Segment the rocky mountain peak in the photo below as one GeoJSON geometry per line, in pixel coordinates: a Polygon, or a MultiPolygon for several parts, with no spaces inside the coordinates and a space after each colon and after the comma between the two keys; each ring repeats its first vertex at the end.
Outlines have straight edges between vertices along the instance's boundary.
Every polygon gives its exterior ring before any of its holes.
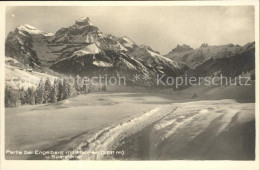
{"type": "Polygon", "coordinates": [[[173,53],[179,53],[189,51],[194,49],[192,48],[188,45],[185,44],[181,45],[178,44],[176,47],[177,48],[175,48],[170,52],[173,53]]]}
{"type": "Polygon", "coordinates": [[[78,20],[76,20],[75,24],[78,25],[82,26],[87,25],[93,25],[90,20],[89,17],[83,17],[79,18],[78,20]]]}
{"type": "Polygon", "coordinates": [[[206,43],[204,43],[200,46],[203,47],[207,47],[210,46],[206,43]]]}
{"type": "Polygon", "coordinates": [[[31,35],[38,35],[40,34],[46,36],[51,36],[55,35],[52,33],[48,33],[41,30],[35,27],[28,24],[24,24],[26,25],[21,25],[16,28],[17,30],[22,32],[26,32],[31,35]]]}
{"type": "Polygon", "coordinates": [[[139,47],[143,48],[150,51],[154,52],[158,54],[160,54],[160,52],[152,49],[150,46],[144,44],[140,44],[139,47]]]}

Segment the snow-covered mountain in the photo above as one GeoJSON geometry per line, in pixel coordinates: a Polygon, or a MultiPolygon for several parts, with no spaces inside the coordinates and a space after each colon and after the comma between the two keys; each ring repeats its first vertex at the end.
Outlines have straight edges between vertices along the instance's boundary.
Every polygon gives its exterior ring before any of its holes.
{"type": "MultiPolygon", "coordinates": [[[[248,44],[244,46],[244,47],[237,45],[230,44],[218,46],[210,46],[206,43],[203,43],[200,47],[196,49],[192,49],[190,46],[186,45],[181,46],[179,45],[171,51],[166,55],[165,56],[173,60],[180,62],[184,62],[189,68],[193,69],[202,64],[206,61],[210,59],[224,58],[229,57],[242,53],[248,44]]],[[[249,43],[249,44],[253,44],[254,43],[249,43]]]]}
{"type": "Polygon", "coordinates": [[[139,45],[130,38],[125,36],[120,38],[110,34],[105,34],[100,31],[98,27],[93,24],[88,17],[77,19],[74,24],[68,27],[59,29],[55,34],[45,32],[27,24],[18,26],[14,31],[10,32],[6,40],[6,56],[16,59],[19,63],[40,69],[46,67],[63,74],[86,76],[97,76],[98,74],[110,76],[125,76],[129,82],[133,82],[134,75],[138,74],[141,77],[149,77],[149,80],[140,78],[137,83],[143,85],[150,85],[155,83],[157,75],[176,76],[183,75],[186,73],[199,76],[208,75],[213,75],[217,73],[224,73],[235,77],[243,72],[254,70],[254,58],[255,43],[250,43],[244,46],[235,45],[231,44],[219,46],[210,46],[204,42],[199,48],[194,49],[187,45],[179,45],[164,56],[147,45],[139,45]]]}
{"type": "Polygon", "coordinates": [[[180,63],[186,64],[190,69],[189,74],[193,76],[213,76],[217,74],[221,74],[227,76],[235,77],[244,73],[252,71],[255,69],[255,43],[253,42],[247,44],[243,46],[235,45],[231,44],[218,46],[210,46],[204,42],[198,49],[193,49],[186,45],[180,46],[179,45],[165,56],[180,63]]]}
{"type": "Polygon", "coordinates": [[[27,64],[33,67],[37,67],[45,65],[50,61],[48,60],[54,59],[58,57],[53,54],[53,50],[48,46],[48,40],[55,34],[45,32],[41,30],[27,24],[18,26],[14,31],[13,31],[8,34],[6,41],[6,56],[12,57],[24,64],[27,64]]]}
{"type": "MultiPolygon", "coordinates": [[[[46,66],[58,72],[72,75],[93,76],[97,74],[105,74],[111,76],[119,75],[126,76],[129,81],[132,81],[134,74],[146,75],[151,78],[155,77],[158,74],[165,74],[171,76],[176,76],[182,74],[184,70],[183,65],[176,62],[161,55],[150,47],[143,45],[137,45],[134,41],[127,37],[117,37],[113,35],[102,33],[97,26],[93,25],[88,17],[76,20],[74,24],[71,26],[58,30],[55,34],[47,33],[27,24],[17,27],[14,31],[9,33],[6,42],[6,56],[12,57],[22,63],[27,64],[33,67],[37,67],[46,66]]],[[[152,79],[146,83],[153,84],[152,79]]],[[[141,79],[139,83],[143,84],[145,83],[141,79]]]]}
{"type": "Polygon", "coordinates": [[[215,59],[212,57],[207,60],[200,65],[190,71],[189,71],[191,75],[200,76],[219,76],[221,73],[223,76],[230,77],[235,77],[248,73],[247,77],[248,76],[252,76],[254,74],[255,70],[255,43],[253,42],[254,43],[249,43],[235,50],[234,55],[231,51],[225,50],[226,51],[223,55],[223,56],[216,55],[215,59]]]}
{"type": "Polygon", "coordinates": [[[40,35],[38,34],[45,36],[51,36],[55,35],[52,33],[48,33],[40,30],[30,25],[26,24],[25,25],[21,25],[18,27],[17,28],[20,32],[21,30],[21,34],[23,34],[25,32],[32,35],[34,34],[36,35],[40,35]]]}

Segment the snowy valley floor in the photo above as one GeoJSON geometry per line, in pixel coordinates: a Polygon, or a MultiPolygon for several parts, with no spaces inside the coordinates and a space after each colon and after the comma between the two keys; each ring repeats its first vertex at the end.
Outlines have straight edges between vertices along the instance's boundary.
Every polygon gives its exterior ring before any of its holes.
{"type": "Polygon", "coordinates": [[[99,93],[83,95],[53,104],[29,106],[22,106],[14,108],[6,108],[6,150],[15,151],[32,151],[33,154],[14,154],[6,153],[6,159],[96,159],[100,160],[109,159],[132,160],[243,160],[250,160],[254,159],[255,139],[255,103],[239,103],[232,99],[191,101],[176,99],[172,96],[164,94],[140,93],[122,93],[114,92],[112,93],[99,93]],[[46,153],[51,151],[56,151],[56,154],[46,153]],[[38,152],[35,155],[36,150],[41,150],[46,152],[38,152]]]}

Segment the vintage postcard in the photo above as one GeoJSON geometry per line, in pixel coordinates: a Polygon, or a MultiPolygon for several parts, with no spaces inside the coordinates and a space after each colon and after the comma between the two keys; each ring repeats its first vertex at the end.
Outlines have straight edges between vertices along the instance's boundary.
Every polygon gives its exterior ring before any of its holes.
{"type": "Polygon", "coordinates": [[[108,169],[240,169],[255,170],[259,169],[259,1],[221,1],[103,2],[1,2],[1,104],[1,169],[108,169]]]}

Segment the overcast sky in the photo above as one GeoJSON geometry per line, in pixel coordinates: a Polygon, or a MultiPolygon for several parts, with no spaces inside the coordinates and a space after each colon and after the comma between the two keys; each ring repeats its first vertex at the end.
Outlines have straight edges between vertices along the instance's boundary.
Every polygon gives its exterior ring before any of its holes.
{"type": "Polygon", "coordinates": [[[178,44],[187,44],[194,48],[198,47],[204,42],[210,45],[219,45],[231,43],[242,45],[254,41],[254,8],[249,6],[225,7],[178,7],[173,7],[7,7],[6,12],[6,35],[16,27],[23,24],[28,24],[36,27],[44,31],[54,33],[62,27],[66,27],[74,24],[76,19],[83,17],[89,17],[92,23],[98,27],[104,33],[109,33],[118,36],[127,36],[139,44],[145,44],[150,46],[154,49],[159,51],[163,54],[167,53],[178,44]]]}

